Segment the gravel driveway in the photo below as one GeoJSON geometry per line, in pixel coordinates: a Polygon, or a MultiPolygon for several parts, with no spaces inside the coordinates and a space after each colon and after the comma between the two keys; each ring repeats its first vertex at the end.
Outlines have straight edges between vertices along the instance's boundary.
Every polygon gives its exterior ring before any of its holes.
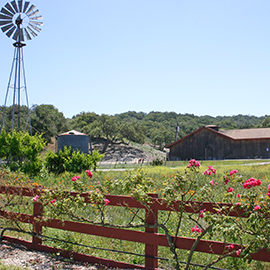
{"type": "Polygon", "coordinates": [[[86,263],[81,263],[66,259],[62,257],[49,254],[44,252],[34,251],[22,246],[8,242],[3,240],[0,244],[0,262],[5,265],[12,265],[24,268],[30,269],[43,270],[48,269],[52,269],[56,270],[57,269],[66,270],[70,269],[83,270],[110,270],[103,266],[93,266],[86,263]]]}

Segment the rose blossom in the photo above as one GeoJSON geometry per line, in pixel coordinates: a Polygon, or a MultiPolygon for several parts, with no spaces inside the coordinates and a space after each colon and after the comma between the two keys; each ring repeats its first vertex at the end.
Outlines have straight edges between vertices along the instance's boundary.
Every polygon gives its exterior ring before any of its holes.
{"type": "Polygon", "coordinates": [[[200,167],[201,165],[199,162],[194,159],[192,159],[188,162],[190,163],[186,166],[189,168],[194,167],[192,166],[196,167],[200,167]]]}
{"type": "Polygon", "coordinates": [[[261,180],[253,178],[250,178],[244,182],[243,187],[246,189],[250,189],[251,187],[260,186],[262,184],[261,180]]]}
{"type": "Polygon", "coordinates": [[[231,187],[229,187],[227,191],[229,193],[233,191],[234,189],[231,187]]]}
{"type": "Polygon", "coordinates": [[[196,232],[199,233],[203,231],[204,230],[200,229],[197,225],[191,229],[192,232],[196,232]]]}
{"type": "Polygon", "coordinates": [[[56,202],[56,199],[54,199],[49,202],[52,204],[56,202]]]}
{"type": "Polygon", "coordinates": [[[236,170],[232,170],[229,174],[229,176],[233,175],[234,174],[239,172],[236,170]]]}
{"type": "Polygon", "coordinates": [[[78,178],[79,180],[78,176],[73,176],[75,177],[72,177],[71,181],[75,182],[78,178]]]}
{"type": "Polygon", "coordinates": [[[90,170],[87,170],[85,171],[90,178],[92,178],[93,174],[90,170]]]}
{"type": "Polygon", "coordinates": [[[110,200],[108,199],[104,199],[105,206],[107,206],[110,202],[110,200]]]}
{"type": "Polygon", "coordinates": [[[36,195],[35,198],[34,196],[32,200],[35,202],[38,200],[39,196],[40,195],[36,195]]]}
{"type": "Polygon", "coordinates": [[[239,254],[240,254],[242,250],[240,249],[239,248],[236,252],[236,255],[239,256],[239,254]]]}
{"type": "Polygon", "coordinates": [[[259,210],[262,208],[258,205],[256,206],[255,206],[253,210],[256,210],[254,211],[259,210]]]}
{"type": "Polygon", "coordinates": [[[228,245],[227,244],[226,248],[231,249],[235,248],[234,247],[234,245],[232,244],[228,245]]]}

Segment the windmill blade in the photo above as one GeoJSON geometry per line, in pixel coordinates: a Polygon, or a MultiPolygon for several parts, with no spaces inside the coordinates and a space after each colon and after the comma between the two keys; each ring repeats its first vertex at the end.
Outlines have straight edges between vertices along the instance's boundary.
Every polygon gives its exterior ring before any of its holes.
{"type": "Polygon", "coordinates": [[[5,19],[10,20],[12,21],[12,17],[6,15],[0,14],[0,19],[2,19],[7,20],[5,19]]]}
{"type": "Polygon", "coordinates": [[[37,10],[28,15],[29,19],[30,18],[36,14],[37,14],[41,11],[37,10]]]}
{"type": "Polygon", "coordinates": [[[13,15],[11,12],[7,10],[3,7],[1,10],[1,12],[11,17],[12,19],[13,15]]]}
{"type": "Polygon", "coordinates": [[[8,37],[12,37],[11,36],[16,29],[16,28],[14,25],[13,28],[9,30],[6,34],[8,37]]]}
{"type": "Polygon", "coordinates": [[[27,9],[30,3],[31,2],[25,2],[23,10],[23,12],[24,14],[27,9]]]}
{"type": "Polygon", "coordinates": [[[27,38],[27,40],[31,40],[31,37],[29,33],[25,27],[24,30],[24,31],[27,38]]]}
{"type": "Polygon", "coordinates": [[[22,0],[18,0],[19,10],[19,12],[22,12],[22,7],[23,3],[22,0]]]}
{"type": "Polygon", "coordinates": [[[29,22],[29,26],[30,26],[35,30],[39,32],[41,31],[41,29],[37,27],[30,23],[29,22]]]}
{"type": "Polygon", "coordinates": [[[13,25],[14,24],[9,24],[1,28],[3,32],[5,32],[9,30],[13,25]]]}
{"type": "Polygon", "coordinates": [[[36,20],[44,18],[41,16],[36,16],[36,17],[31,18],[31,20],[36,20]]]}
{"type": "Polygon", "coordinates": [[[16,3],[15,0],[11,2],[11,4],[16,12],[19,13],[19,11],[16,3]]]}
{"type": "Polygon", "coordinates": [[[34,37],[38,36],[37,35],[31,28],[27,26],[27,28],[29,31],[33,36],[34,37]]]}
{"type": "Polygon", "coordinates": [[[28,15],[35,7],[36,6],[32,5],[31,6],[26,13],[28,15]]]}
{"type": "Polygon", "coordinates": [[[7,21],[7,20],[3,21],[0,21],[0,26],[3,25],[9,24],[13,22],[10,20],[7,21]]]}
{"type": "Polygon", "coordinates": [[[35,24],[41,26],[43,25],[43,22],[34,21],[30,20],[30,23],[35,24]]]}
{"type": "Polygon", "coordinates": [[[13,15],[16,13],[9,3],[8,2],[5,6],[5,8],[9,10],[13,15]]]}

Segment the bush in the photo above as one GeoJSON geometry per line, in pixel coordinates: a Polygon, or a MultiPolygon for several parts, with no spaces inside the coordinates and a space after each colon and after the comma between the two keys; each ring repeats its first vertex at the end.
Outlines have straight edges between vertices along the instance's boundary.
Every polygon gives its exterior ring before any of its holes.
{"type": "Polygon", "coordinates": [[[16,171],[20,170],[25,173],[31,176],[39,173],[42,167],[42,161],[39,154],[45,145],[44,139],[39,135],[30,136],[28,133],[18,132],[14,131],[13,134],[7,133],[3,130],[0,135],[0,158],[6,159],[8,165],[12,171],[16,171]]]}
{"type": "Polygon", "coordinates": [[[64,172],[66,171],[68,172],[79,173],[85,170],[90,169],[96,169],[97,165],[97,163],[104,157],[96,151],[94,151],[92,155],[90,154],[84,154],[77,150],[73,151],[71,147],[65,147],[63,151],[61,150],[57,153],[49,152],[46,157],[45,160],[45,166],[49,172],[51,172],[55,174],[59,174],[64,172]]]}
{"type": "Polygon", "coordinates": [[[155,166],[162,166],[164,162],[161,158],[158,158],[154,159],[151,163],[150,161],[150,165],[155,166]]]}

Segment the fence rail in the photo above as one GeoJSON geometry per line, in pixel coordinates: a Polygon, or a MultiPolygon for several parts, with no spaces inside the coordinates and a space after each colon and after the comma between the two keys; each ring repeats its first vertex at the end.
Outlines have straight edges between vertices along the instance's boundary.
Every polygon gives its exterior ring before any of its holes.
{"type": "MultiPolygon", "coordinates": [[[[153,202],[149,204],[150,210],[142,204],[132,197],[126,196],[106,195],[106,198],[110,200],[110,206],[127,207],[145,209],[145,219],[147,224],[152,226],[146,226],[144,231],[138,231],[119,228],[115,228],[71,221],[64,221],[57,219],[50,219],[42,220],[43,207],[41,203],[34,202],[34,207],[33,214],[16,213],[3,210],[0,211],[0,216],[7,219],[20,221],[20,222],[32,224],[34,235],[31,242],[12,237],[4,236],[3,239],[23,245],[36,250],[54,253],[61,253],[62,256],[67,257],[72,256],[76,260],[92,263],[97,263],[112,267],[135,269],[158,269],[158,246],[170,247],[165,235],[158,233],[155,224],[159,211],[178,211],[182,205],[185,212],[192,213],[199,213],[202,208],[213,213],[220,213],[216,209],[226,208],[230,209],[232,205],[223,203],[215,204],[204,202],[187,202],[175,201],[169,206],[161,199],[157,198],[157,194],[150,194],[153,202]],[[43,245],[41,236],[43,227],[46,227],[63,230],[98,236],[141,243],[145,244],[145,262],[144,266],[110,260],[79,253],[66,251],[59,249],[43,245]]],[[[226,245],[231,244],[217,241],[203,240],[201,239],[196,247],[195,251],[212,254],[221,255],[226,251],[226,245]]],[[[0,186],[0,194],[10,194],[31,197],[41,194],[42,189],[21,188],[5,186],[0,186]]],[[[173,237],[172,240],[175,241],[175,246],[179,249],[190,250],[196,239],[185,237],[173,237]]],[[[270,262],[270,254],[265,248],[251,255],[252,259],[260,261],[270,262]]],[[[239,207],[235,206],[232,211],[225,213],[231,216],[245,218],[249,216],[239,207]]],[[[80,196],[85,198],[85,203],[90,203],[87,193],[81,193],[80,196]]],[[[234,244],[236,250],[242,247],[238,244],[234,244]]],[[[73,197],[79,194],[74,192],[69,192],[73,197]]]]}

